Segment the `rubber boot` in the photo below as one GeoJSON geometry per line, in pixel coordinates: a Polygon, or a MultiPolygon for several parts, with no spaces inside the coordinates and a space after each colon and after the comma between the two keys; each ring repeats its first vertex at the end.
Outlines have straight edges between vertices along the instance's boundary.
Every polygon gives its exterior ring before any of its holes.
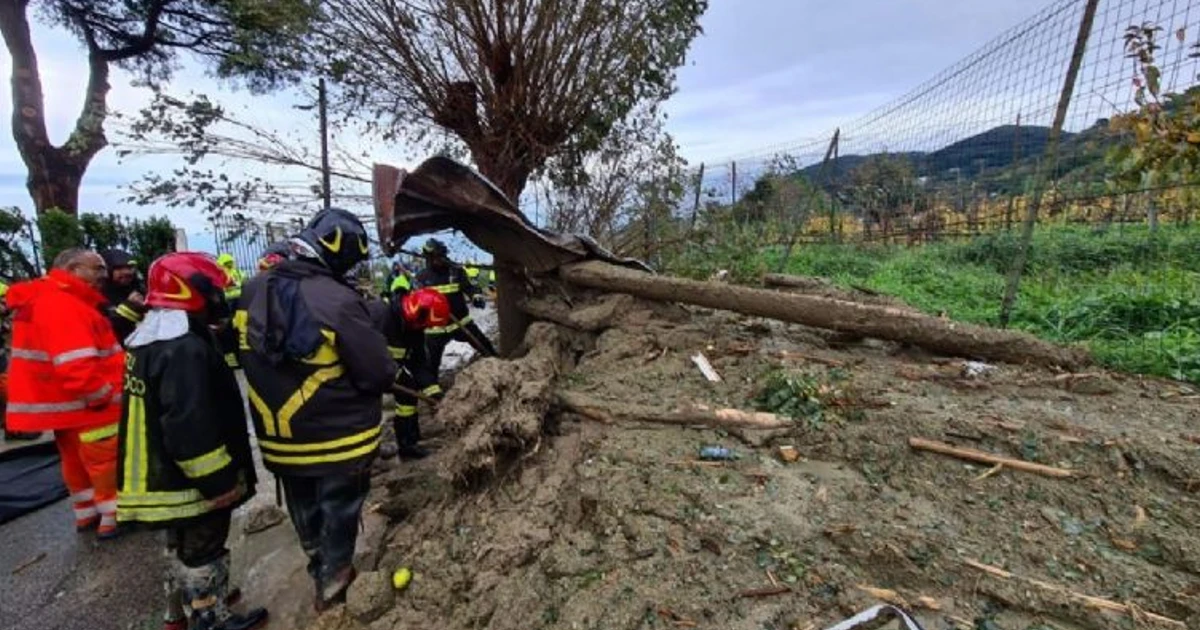
{"type": "Polygon", "coordinates": [[[348,590],[358,575],[356,571],[352,565],[340,571],[332,578],[323,582],[319,587],[314,607],[319,614],[336,605],[345,603],[348,590]]]}
{"type": "Polygon", "coordinates": [[[416,460],[426,458],[430,453],[418,444],[420,438],[418,418],[414,415],[403,418],[394,418],[394,427],[398,447],[397,454],[401,460],[416,460]]]}
{"type": "Polygon", "coordinates": [[[262,608],[256,608],[245,614],[236,614],[230,611],[228,603],[229,589],[229,555],[225,556],[211,563],[195,568],[178,565],[178,584],[181,591],[184,607],[189,613],[189,630],[253,630],[264,627],[268,619],[268,612],[262,608]]]}

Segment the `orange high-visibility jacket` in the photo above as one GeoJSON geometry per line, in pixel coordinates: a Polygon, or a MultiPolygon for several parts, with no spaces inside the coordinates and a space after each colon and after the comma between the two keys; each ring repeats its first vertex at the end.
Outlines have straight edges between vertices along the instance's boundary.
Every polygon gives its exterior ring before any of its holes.
{"type": "Polygon", "coordinates": [[[12,313],[12,345],[8,376],[8,397],[6,424],[8,431],[32,431],[100,427],[119,422],[124,368],[124,353],[100,307],[105,301],[100,293],[73,275],[56,269],[44,277],[14,285],[7,294],[7,304],[12,313]]]}

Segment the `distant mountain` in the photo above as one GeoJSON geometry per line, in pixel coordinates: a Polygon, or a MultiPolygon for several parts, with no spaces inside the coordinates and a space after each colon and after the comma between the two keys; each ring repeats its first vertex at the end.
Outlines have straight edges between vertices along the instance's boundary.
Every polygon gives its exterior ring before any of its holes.
{"type": "MultiPolygon", "coordinates": [[[[907,157],[912,163],[918,175],[937,180],[955,179],[959,176],[953,169],[961,169],[961,176],[968,179],[1009,167],[1032,156],[1042,155],[1049,139],[1051,129],[1047,127],[1004,125],[956,142],[932,152],[916,152],[892,153],[888,155],[907,157]]],[[[880,154],[866,155],[843,155],[829,165],[825,177],[835,181],[844,177],[867,160],[880,154]]],[[[800,170],[801,174],[815,180],[823,167],[819,162],[800,170]]],[[[1063,133],[1064,144],[1075,134],[1063,133]]]]}

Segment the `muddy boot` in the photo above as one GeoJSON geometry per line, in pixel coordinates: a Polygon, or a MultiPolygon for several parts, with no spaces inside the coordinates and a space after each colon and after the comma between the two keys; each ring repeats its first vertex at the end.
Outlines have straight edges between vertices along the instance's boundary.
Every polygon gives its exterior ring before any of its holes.
{"type": "Polygon", "coordinates": [[[226,555],[219,559],[201,567],[177,566],[177,578],[185,608],[189,613],[189,630],[254,630],[265,627],[269,615],[265,609],[257,608],[245,614],[236,614],[231,612],[228,605],[229,591],[228,583],[229,557],[226,555]]]}
{"type": "Polygon", "coordinates": [[[351,566],[340,571],[332,578],[326,581],[318,587],[318,591],[314,607],[318,613],[323,612],[334,606],[345,603],[348,590],[357,576],[356,570],[351,566]]]}
{"type": "Polygon", "coordinates": [[[394,425],[398,447],[397,454],[401,460],[413,460],[425,458],[429,455],[429,451],[419,446],[418,442],[420,438],[418,420],[416,416],[410,416],[405,418],[395,418],[394,425]]]}

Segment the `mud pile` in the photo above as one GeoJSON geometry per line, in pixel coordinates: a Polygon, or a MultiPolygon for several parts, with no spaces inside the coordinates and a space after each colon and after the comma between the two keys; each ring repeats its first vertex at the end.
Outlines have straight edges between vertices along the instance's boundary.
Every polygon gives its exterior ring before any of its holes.
{"type": "Polygon", "coordinates": [[[319,627],[358,628],[631,629],[635,628],[820,629],[884,600],[910,607],[929,628],[1200,628],[1200,515],[1196,420],[1200,397],[1182,384],[1109,374],[1059,375],[1048,370],[971,364],[871,340],[852,341],[813,329],[716,312],[668,307],[621,296],[574,295],[538,308],[556,316],[530,329],[524,357],[513,361],[480,360],[462,371],[429,432],[441,434],[438,455],[417,465],[401,464],[384,475],[379,510],[394,520],[377,568],[412,567],[413,582],[369,615],[331,612],[319,627]],[[623,421],[607,423],[561,410],[555,402],[558,390],[585,395],[614,411],[689,405],[752,410],[758,405],[796,418],[788,431],[721,430],[623,421]],[[1072,477],[1055,478],[913,450],[909,438],[921,438],[1070,470],[1072,477]],[[738,456],[732,461],[698,461],[699,448],[724,445],[738,456]],[[722,379],[708,382],[691,359],[701,352],[722,379]],[[800,459],[786,463],[778,447],[794,446],[800,459]]]}

